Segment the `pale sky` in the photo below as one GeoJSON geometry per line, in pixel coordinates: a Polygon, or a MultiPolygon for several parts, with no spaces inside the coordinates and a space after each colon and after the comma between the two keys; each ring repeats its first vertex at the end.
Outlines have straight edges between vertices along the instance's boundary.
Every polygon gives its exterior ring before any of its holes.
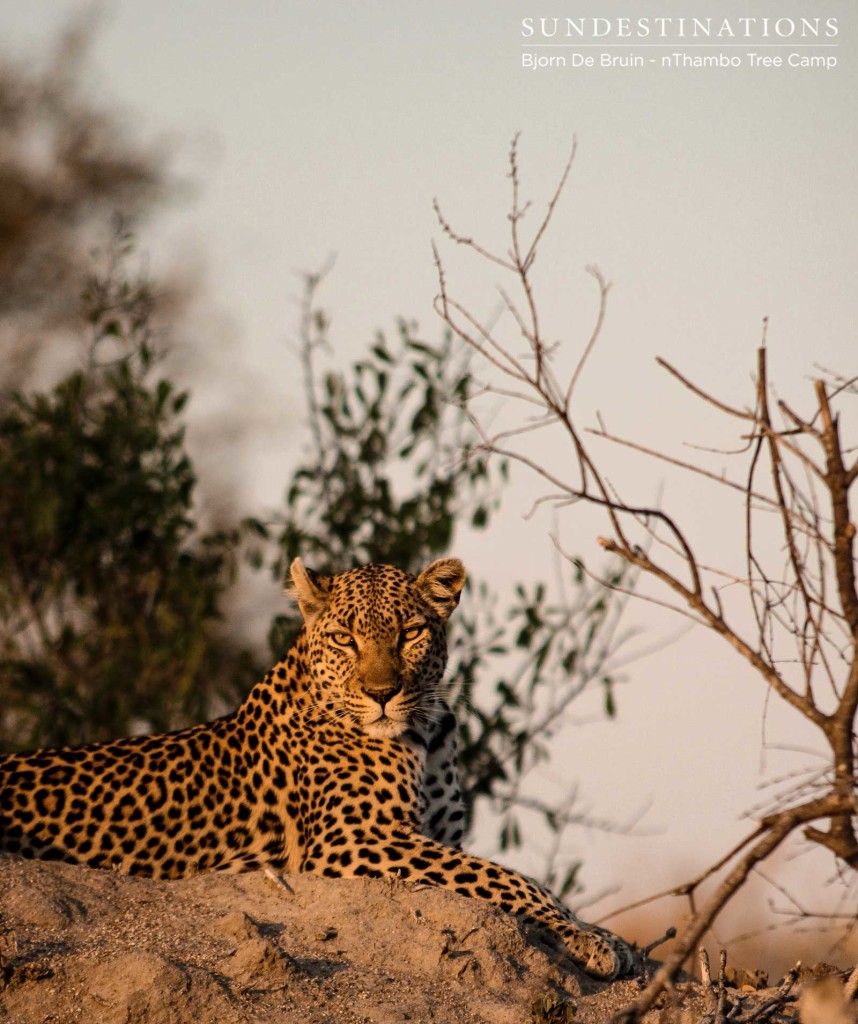
{"type": "MultiPolygon", "coordinates": [[[[378,327],[391,328],[398,314],[418,320],[427,338],[441,331],[431,307],[437,284],[429,245],[439,234],[432,210],[433,196],[460,230],[499,244],[506,223],[508,143],[518,130],[525,191],[544,205],[577,136],[579,153],[552,234],[541,252],[541,303],[550,332],[574,353],[588,331],[597,298],[583,267],[596,262],[613,284],[606,328],[580,390],[582,409],[600,409],[616,432],[658,445],[731,443],[654,365],[659,354],[729,401],[746,402],[763,316],[769,316],[770,361],[781,392],[807,409],[815,363],[855,374],[858,250],[855,183],[858,179],[858,25],[849,0],[707,0],[537,6],[503,0],[431,4],[197,0],[106,3],[94,55],[93,89],[124,106],[135,126],[184,139],[180,164],[200,189],[194,201],[167,214],[147,243],[154,270],[180,259],[202,263],[213,310],[225,335],[194,391],[200,405],[240,399],[256,410],[257,429],[245,441],[239,473],[249,510],[278,502],[300,438],[297,372],[284,342],[295,330],[296,271],[317,269],[332,251],[338,260],[320,298],[333,318],[332,340],[344,361],[359,353],[378,327]],[[769,47],[734,39],[732,47],[629,47],[605,52],[644,57],[644,67],[522,69],[522,17],[567,16],[837,18],[838,33],[827,48],[769,47]],[[664,68],[662,56],[679,51],[741,57],[741,69],[664,68]],[[835,68],[748,67],[753,52],[772,56],[823,55],[837,59],[835,68]]],[[[620,721],[570,730],[553,772],[581,780],[581,800],[597,817],[623,821],[650,802],[642,827],[660,834],[630,838],[585,832],[572,835],[591,893],[624,883],[598,912],[679,881],[704,867],[749,828],[737,816],[758,801],[761,779],[804,763],[760,754],[764,693],[733,655],[696,631],[631,669],[631,684],[620,693],[620,721]]],[[[490,535],[466,539],[458,553],[474,573],[500,585],[551,574],[550,519],[523,520],[539,488],[520,475],[490,535]]],[[[740,536],[718,508],[653,464],[612,454],[612,475],[630,499],[652,502],[661,489],[716,558],[740,536]]],[[[79,4],[62,0],[5,1],[0,7],[3,49],[34,52],[79,4]]],[[[561,523],[568,545],[598,566],[597,519],[571,511],[561,523]]],[[[484,276],[450,255],[460,293],[482,315],[497,301],[484,276]]],[[[679,625],[648,610],[639,613],[644,647],[675,634],[679,625]]],[[[769,707],[767,739],[809,745],[811,738],[769,707]]],[[[801,859],[795,873],[828,877],[828,866],[801,859]]]]}

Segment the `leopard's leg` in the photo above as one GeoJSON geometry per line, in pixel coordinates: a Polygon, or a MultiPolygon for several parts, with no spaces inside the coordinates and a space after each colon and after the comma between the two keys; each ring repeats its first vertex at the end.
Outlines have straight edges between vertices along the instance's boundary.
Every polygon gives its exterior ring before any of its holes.
{"type": "Polygon", "coordinates": [[[578,920],[546,890],[527,877],[487,860],[445,846],[416,832],[401,830],[389,832],[384,838],[365,833],[343,849],[333,850],[316,846],[302,869],[333,877],[394,877],[431,884],[470,897],[485,900],[516,916],[549,929],[561,938],[572,960],[591,976],[607,980],[629,972],[634,964],[631,951],[622,939],[578,920]]]}

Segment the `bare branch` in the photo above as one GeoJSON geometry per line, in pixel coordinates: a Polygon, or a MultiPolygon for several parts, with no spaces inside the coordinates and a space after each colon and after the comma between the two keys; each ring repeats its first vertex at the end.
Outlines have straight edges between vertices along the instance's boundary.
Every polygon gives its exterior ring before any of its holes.
{"type": "Polygon", "coordinates": [[[437,253],[441,294],[435,304],[457,336],[518,382],[530,405],[541,406],[546,416],[515,424],[493,437],[481,430],[482,448],[528,467],[550,485],[551,494],[537,501],[563,508],[583,502],[606,513],[607,533],[598,539],[603,548],[662,585],[679,600],[676,604],[639,593],[640,598],[665,605],[716,633],[750,665],[772,693],[803,716],[827,740],[830,760],[823,770],[776,798],[781,808],[763,818],[754,833],[702,875],[671,892],[689,897],[693,916],[676,949],[642,995],[616,1019],[636,1020],[660,990],[670,985],[678,969],[720,911],[744,883],[750,872],[801,826],[806,837],[832,851],[843,863],[858,869],[855,726],[858,709],[858,593],[854,560],[855,525],[850,519],[849,490],[858,477],[858,460],[847,467],[833,398],[854,393],[856,379],[840,379],[830,395],[821,381],[816,382],[816,410],[804,417],[775,395],[768,378],[766,355],[767,318],[759,351],[752,410],[739,408],[715,398],[659,357],[658,364],[708,406],[750,425],[730,454],[747,460],[743,480],[607,432],[599,416],[597,429],[585,429],[578,423],[571,399],[603,327],[608,287],[600,272],[593,270],[600,292],[599,313],[570,379],[558,384],[553,359],[556,350],[541,337],[531,273],[538,246],[553,216],[570,168],[567,164],[546,216],[526,254],[520,242],[520,223],[529,206],[521,198],[516,136],[509,154],[512,191],[510,255],[503,268],[524,297],[518,306],[506,288],[501,291],[514,329],[527,347],[527,356],[514,357],[515,347],[492,331],[478,330],[464,303],[451,301],[437,253]],[[690,475],[692,482],[714,483],[737,497],[737,510],[744,523],[744,568],[742,578],[700,561],[684,524],[669,510],[638,505],[621,496],[587,446],[588,433],[646,455],[690,475]],[[527,432],[555,423],[572,447],[571,471],[548,470],[540,458],[524,448],[527,432]],[[741,587],[754,623],[747,632],[733,602],[722,601],[723,580],[741,587]],[[693,904],[700,884],[726,870],[709,900],[699,912],[693,904]],[[833,698],[816,705],[820,680],[826,680],[833,698]],[[776,538],[770,529],[771,513],[777,516],[776,538]],[[783,809],[784,799],[802,800],[783,809]]]}
{"type": "Polygon", "coordinates": [[[433,202],[433,207],[442,230],[454,243],[468,247],[487,260],[507,270],[516,269],[506,260],[493,254],[476,243],[473,238],[459,235],[453,230],[443,216],[437,198],[433,202]]]}
{"type": "MultiPolygon", "coordinates": [[[[587,432],[608,441],[642,453],[666,463],[703,477],[723,486],[734,490],[744,495],[748,494],[747,485],[708,470],[694,464],[659,451],[638,442],[632,441],[607,432],[604,428],[586,428],[587,432]]],[[[761,504],[769,506],[773,509],[777,508],[776,504],[771,498],[760,492],[751,492],[750,497],[761,504]]]]}
{"type": "Polygon", "coordinates": [[[816,390],[823,423],[822,441],[825,449],[827,464],[827,484],[830,491],[834,525],[835,547],[834,551],[836,574],[842,609],[854,637],[858,640],[858,595],[856,587],[853,545],[856,529],[850,518],[848,491],[848,478],[842,459],[838,423],[831,410],[824,382],[816,381],[816,390]]]}
{"type": "Polygon", "coordinates": [[[571,152],[554,193],[549,202],[546,214],[531,243],[523,264],[525,269],[529,269],[535,258],[538,246],[553,217],[556,206],[565,187],[577,152],[577,138],[573,138],[573,143],[571,152]]]}
{"type": "Polygon", "coordinates": [[[662,357],[656,357],[656,362],[666,370],[686,387],[709,404],[730,415],[753,422],[756,418],[754,413],[747,410],[739,410],[720,401],[690,381],[662,357]]]}
{"type": "Polygon", "coordinates": [[[601,333],[607,309],[607,299],[610,286],[606,281],[598,267],[592,265],[586,269],[598,282],[600,298],[597,317],[589,339],[579,359],[571,376],[566,392],[564,404],[564,413],[569,414],[571,401],[577,382],[592,351],[601,333]]]}
{"type": "Polygon", "coordinates": [[[761,823],[760,838],[732,869],[719,885],[704,907],[693,916],[680,936],[673,951],[668,955],[648,986],[638,997],[611,1018],[612,1024],[629,1024],[639,1020],[654,1003],[661,991],[670,984],[711,925],[718,913],[742,886],[755,866],[770,856],[797,827],[803,823],[849,810],[836,797],[817,800],[781,813],[761,823]]]}

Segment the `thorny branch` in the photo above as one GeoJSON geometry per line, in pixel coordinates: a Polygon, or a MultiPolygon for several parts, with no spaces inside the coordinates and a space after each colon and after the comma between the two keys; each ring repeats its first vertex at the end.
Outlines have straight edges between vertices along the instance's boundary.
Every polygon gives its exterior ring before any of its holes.
{"type": "MultiPolygon", "coordinates": [[[[480,393],[504,393],[531,411],[517,425],[493,435],[481,430],[483,450],[515,460],[539,474],[553,489],[548,501],[560,508],[582,502],[603,509],[610,532],[599,540],[604,548],[670,590],[688,615],[722,638],[756,671],[771,692],[803,716],[827,740],[831,770],[819,776],[818,787],[760,819],[757,829],[726,857],[680,890],[692,899],[699,885],[717,871],[728,871],[702,906],[695,908],[674,952],[621,1020],[635,1021],[674,978],[717,916],[755,868],[797,830],[832,851],[843,864],[858,870],[855,725],[858,708],[858,601],[850,491],[858,476],[858,462],[849,464],[834,403],[856,395],[853,382],[834,376],[831,385],[816,380],[812,412],[803,416],[774,396],[768,373],[765,332],[758,354],[756,382],[751,405],[743,408],[715,397],[660,358],[659,365],[704,403],[743,425],[740,447],[719,454],[747,461],[740,474],[716,473],[703,464],[613,437],[602,424],[592,434],[667,462],[730,495],[737,494],[744,539],[745,578],[701,563],[688,531],[670,511],[625,500],[608,481],[596,455],[589,448],[572,403],[573,392],[604,323],[608,285],[601,273],[593,269],[600,296],[593,330],[567,383],[558,378],[554,348],[542,337],[533,273],[538,247],[554,216],[574,158],[574,149],[529,246],[523,239],[524,218],[531,204],[522,202],[517,135],[510,150],[511,206],[511,247],[504,258],[493,256],[472,239],[457,234],[436,207],[442,232],[452,241],[500,268],[513,283],[501,289],[509,317],[488,326],[451,292],[439,250],[434,248],[439,287],[434,306],[456,337],[483,358],[487,373],[516,381],[514,393],[487,381],[480,393]],[[552,424],[565,436],[571,448],[573,476],[565,476],[519,446],[535,422],[552,424]],[[638,529],[651,539],[655,524],[668,533],[657,546],[638,543],[638,529]],[[722,599],[723,579],[733,581],[729,603],[722,599]]],[[[479,428],[479,412],[471,407],[471,418],[479,428]]]]}

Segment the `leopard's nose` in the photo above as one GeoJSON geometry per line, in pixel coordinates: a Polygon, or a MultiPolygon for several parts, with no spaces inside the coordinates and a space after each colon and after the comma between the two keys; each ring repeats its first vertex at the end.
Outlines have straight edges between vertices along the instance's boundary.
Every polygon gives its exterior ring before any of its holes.
{"type": "Polygon", "coordinates": [[[395,696],[399,692],[401,687],[397,686],[394,686],[383,689],[375,689],[365,691],[370,698],[380,704],[383,709],[385,704],[395,696]]]}

